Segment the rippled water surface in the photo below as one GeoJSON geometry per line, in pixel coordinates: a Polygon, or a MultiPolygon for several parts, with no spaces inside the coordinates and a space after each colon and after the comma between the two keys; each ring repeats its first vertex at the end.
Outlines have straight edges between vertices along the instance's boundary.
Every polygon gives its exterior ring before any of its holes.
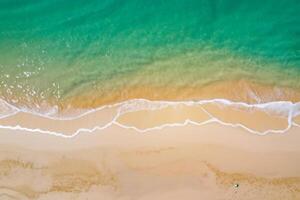
{"type": "Polygon", "coordinates": [[[101,99],[111,93],[115,93],[139,86],[170,87],[174,89],[190,86],[197,87],[221,81],[243,79],[265,83],[296,88],[300,88],[300,1],[296,0],[261,1],[235,0],[179,0],[167,1],[155,0],[151,1],[131,0],[74,1],[50,0],[0,0],[0,97],[16,106],[22,102],[31,103],[36,107],[43,106],[49,102],[58,102],[74,96],[79,96],[91,91],[101,99]]]}

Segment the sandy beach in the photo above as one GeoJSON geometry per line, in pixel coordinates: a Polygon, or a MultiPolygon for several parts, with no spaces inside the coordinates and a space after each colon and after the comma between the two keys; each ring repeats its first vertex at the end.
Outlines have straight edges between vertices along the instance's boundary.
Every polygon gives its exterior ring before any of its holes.
{"type": "Polygon", "coordinates": [[[300,0],[268,1],[246,1],[178,0],[174,1],[120,0],[59,1],[47,0],[0,0],[0,200],[300,200],[300,0]]]}
{"type": "MultiPolygon", "coordinates": [[[[2,128],[0,132],[0,199],[35,199],[39,200],[68,199],[140,200],[157,199],[264,199],[268,200],[285,199],[300,199],[300,127],[292,126],[282,133],[271,133],[264,135],[251,133],[241,126],[233,126],[222,124],[217,121],[202,124],[200,123],[211,119],[200,107],[192,107],[182,105],[178,107],[168,107],[157,110],[128,112],[121,116],[112,124],[103,129],[97,129],[90,131],[82,131],[72,136],[73,131],[85,124],[86,128],[104,124],[111,120],[116,112],[116,108],[108,108],[74,120],[62,121],[44,118],[22,113],[1,120],[1,124],[15,126],[18,122],[29,130],[2,128]],[[31,126],[54,131],[62,131],[63,135],[53,135],[34,130],[30,130],[31,126]],[[201,124],[179,124],[188,118],[201,124]],[[137,131],[159,126],[168,123],[173,125],[145,131],[137,131]]],[[[226,123],[242,123],[253,130],[260,131],[285,129],[288,124],[286,118],[268,114],[259,110],[247,110],[221,107],[207,104],[204,108],[226,123]],[[218,109],[225,111],[219,113],[218,109]]]]}

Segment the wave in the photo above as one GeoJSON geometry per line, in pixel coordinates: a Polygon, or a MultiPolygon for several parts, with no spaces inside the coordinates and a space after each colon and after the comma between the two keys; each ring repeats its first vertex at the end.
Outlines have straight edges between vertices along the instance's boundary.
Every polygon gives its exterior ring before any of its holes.
{"type": "Polygon", "coordinates": [[[12,105],[11,105],[5,101],[1,99],[0,100],[0,119],[8,117],[17,113],[21,111],[21,110],[12,105]]]}
{"type": "Polygon", "coordinates": [[[300,102],[282,101],[274,101],[263,103],[249,103],[219,98],[220,99],[195,100],[173,101],[155,100],[151,100],[138,98],[136,99],[132,99],[112,104],[109,104],[92,109],[74,109],[76,114],[73,116],[67,113],[66,115],[60,114],[58,112],[57,106],[54,106],[46,111],[42,112],[37,111],[26,108],[19,108],[15,106],[10,104],[4,100],[0,98],[0,119],[8,117],[16,114],[20,112],[27,113],[55,120],[72,120],[80,118],[87,115],[107,108],[120,107],[121,114],[142,110],[153,110],[160,109],[164,108],[168,106],[174,106],[182,104],[189,106],[197,105],[201,105],[211,103],[215,103],[227,106],[234,106],[243,108],[255,108],[262,109],[268,112],[274,112],[283,116],[288,116],[292,117],[300,115],[300,102]]]}
{"type": "Polygon", "coordinates": [[[68,138],[72,138],[83,132],[91,133],[98,130],[103,130],[114,125],[127,129],[132,129],[139,132],[144,133],[149,131],[162,129],[168,127],[174,127],[185,126],[189,124],[200,126],[212,123],[218,123],[226,126],[239,127],[253,134],[264,135],[271,133],[283,133],[290,129],[292,126],[300,127],[300,123],[293,120],[300,115],[300,102],[294,103],[287,101],[280,101],[257,104],[250,104],[243,102],[236,102],[225,99],[214,99],[195,101],[153,101],[145,99],[131,99],[131,100],[109,105],[107,105],[94,109],[86,111],[78,115],[71,117],[56,117],[20,109],[13,106],[2,100],[1,101],[1,110],[7,111],[1,115],[0,122],[0,129],[20,130],[37,133],[48,134],[68,138]],[[189,118],[179,122],[173,122],[161,124],[155,126],[144,128],[120,122],[119,119],[126,114],[141,111],[156,111],[168,108],[176,108],[183,105],[191,107],[198,106],[207,114],[208,119],[199,122],[189,118]],[[215,115],[205,108],[202,107],[210,104],[226,107],[230,107],[231,109],[244,110],[249,113],[254,110],[262,111],[268,115],[272,116],[276,116],[287,120],[287,126],[279,129],[269,129],[262,131],[256,130],[240,122],[228,122],[215,115]],[[21,113],[26,114],[29,116],[35,116],[57,122],[68,122],[73,123],[72,120],[83,120],[84,117],[88,117],[94,114],[103,112],[109,109],[115,109],[116,111],[111,118],[99,125],[99,123],[90,127],[79,127],[69,132],[50,130],[48,128],[30,127],[25,124],[18,124],[13,120],[16,124],[10,125],[6,124],[2,124],[2,121],[8,119],[13,119],[16,115],[21,113]]]}

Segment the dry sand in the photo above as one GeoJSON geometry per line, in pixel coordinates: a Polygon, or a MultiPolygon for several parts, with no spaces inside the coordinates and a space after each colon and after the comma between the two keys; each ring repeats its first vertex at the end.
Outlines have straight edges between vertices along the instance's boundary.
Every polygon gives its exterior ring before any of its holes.
{"type": "MultiPolygon", "coordinates": [[[[0,129],[0,199],[9,199],[66,200],[70,199],[107,200],[146,200],[161,199],[166,200],[197,199],[218,199],[222,200],[261,199],[269,200],[284,199],[300,199],[300,127],[293,127],[284,133],[278,134],[269,134],[262,136],[251,133],[242,128],[223,125],[216,122],[200,125],[188,124],[184,126],[172,127],[167,127],[142,133],[132,129],[118,126],[118,123],[145,128],[153,127],[162,123],[181,122],[188,118],[201,122],[209,119],[204,111],[182,106],[176,110],[169,108],[158,111],[140,111],[126,114],[120,117],[116,123],[102,130],[96,130],[92,132],[81,132],[74,137],[67,138],[36,132],[21,130],[0,129]]],[[[244,123],[255,129],[264,130],[268,127],[275,128],[284,128],[287,124],[286,119],[267,115],[259,111],[238,111],[227,108],[226,113],[230,113],[228,119],[218,111],[219,108],[208,105],[206,109],[228,122],[235,122],[244,123]]],[[[69,135],[70,127],[85,125],[89,127],[109,119],[111,115],[101,115],[96,113],[76,121],[48,121],[43,118],[30,116],[23,113],[1,122],[12,125],[17,119],[25,126],[37,126],[56,129],[56,123],[60,124],[59,129],[69,135]]],[[[110,114],[113,110],[104,111],[110,114]]]]}

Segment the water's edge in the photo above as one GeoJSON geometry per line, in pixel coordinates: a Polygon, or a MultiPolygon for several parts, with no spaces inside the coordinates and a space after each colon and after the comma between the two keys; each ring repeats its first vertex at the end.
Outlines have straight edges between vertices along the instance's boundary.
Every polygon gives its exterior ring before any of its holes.
{"type": "Polygon", "coordinates": [[[153,130],[162,129],[168,127],[173,127],[184,126],[191,124],[199,126],[211,123],[218,123],[222,125],[241,128],[251,133],[259,135],[264,135],[272,133],[284,133],[294,126],[300,127],[300,125],[293,121],[293,118],[300,115],[300,102],[294,103],[287,101],[280,101],[257,104],[250,104],[243,102],[235,102],[224,99],[215,99],[196,101],[152,101],[145,99],[133,99],[123,102],[102,106],[98,108],[86,111],[76,116],[71,117],[51,116],[26,110],[22,110],[15,107],[2,100],[1,101],[2,105],[7,106],[7,109],[11,109],[12,112],[2,115],[0,119],[4,119],[8,117],[12,117],[21,112],[53,120],[66,121],[78,119],[93,113],[106,109],[113,108],[117,108],[117,113],[110,122],[100,126],[96,126],[92,128],[81,128],[69,136],[60,132],[55,132],[47,130],[43,130],[38,128],[35,129],[23,127],[19,125],[15,126],[10,126],[0,125],[0,129],[18,130],[36,133],[48,134],[65,138],[72,138],[83,132],[87,132],[91,133],[97,130],[102,130],[114,125],[127,129],[133,129],[138,132],[144,133],[153,130]],[[183,123],[169,123],[149,128],[143,129],[121,123],[117,121],[118,118],[126,113],[139,111],[142,110],[156,110],[168,107],[181,105],[192,106],[211,104],[211,103],[224,106],[232,106],[236,108],[257,109],[261,110],[269,114],[274,114],[287,119],[288,125],[285,129],[275,130],[271,129],[263,132],[253,130],[246,126],[240,123],[229,123],[222,121],[204,109],[201,109],[211,118],[200,123],[187,118],[183,123]]]}

